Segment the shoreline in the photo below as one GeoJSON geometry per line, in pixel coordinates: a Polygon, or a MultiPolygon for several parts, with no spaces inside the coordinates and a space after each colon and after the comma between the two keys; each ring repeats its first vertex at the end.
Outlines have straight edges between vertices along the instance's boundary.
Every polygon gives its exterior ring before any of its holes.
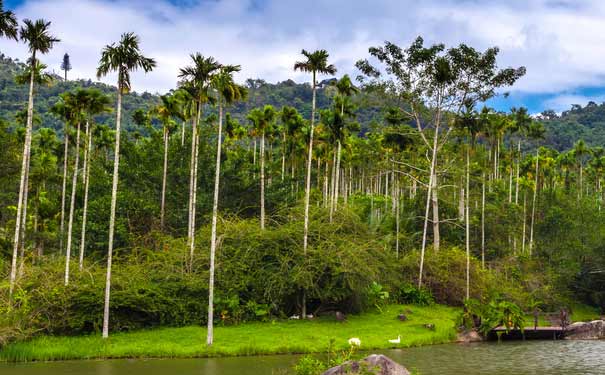
{"type": "Polygon", "coordinates": [[[105,340],[99,335],[77,336],[40,336],[27,341],[12,343],[0,350],[0,363],[48,362],[55,361],[119,359],[156,359],[203,358],[278,355],[295,355],[325,353],[331,347],[333,352],[348,349],[348,339],[354,336],[361,339],[361,351],[394,349],[456,342],[455,320],[460,309],[438,305],[424,307],[409,305],[390,305],[383,308],[383,313],[373,312],[349,316],[346,322],[336,322],[333,317],[322,317],[307,321],[291,320],[245,323],[232,326],[215,326],[216,342],[211,348],[205,345],[206,327],[158,328],[131,332],[115,333],[105,340]],[[401,311],[409,312],[407,321],[401,322],[396,318],[401,311]],[[401,344],[392,344],[387,341],[401,335],[401,344]],[[427,329],[423,324],[435,324],[435,330],[427,329]]]}

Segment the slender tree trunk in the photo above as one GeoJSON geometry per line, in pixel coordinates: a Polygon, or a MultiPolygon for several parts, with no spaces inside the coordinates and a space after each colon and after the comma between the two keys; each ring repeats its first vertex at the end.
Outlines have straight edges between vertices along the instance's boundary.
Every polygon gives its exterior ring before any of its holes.
{"type": "Polygon", "coordinates": [[[169,143],[168,145],[169,136],[168,131],[166,127],[164,127],[163,135],[164,145],[163,171],[162,185],[161,202],[160,227],[161,231],[164,232],[165,214],[165,202],[166,186],[168,163],[168,153],[169,143]]]}
{"type": "Polygon", "coordinates": [[[526,197],[527,193],[523,193],[523,220],[522,239],[522,254],[526,253],[525,252],[526,234],[526,197]]]}
{"type": "Polygon", "coordinates": [[[28,156],[27,165],[25,179],[25,189],[23,199],[23,207],[21,229],[20,240],[19,244],[20,254],[20,260],[18,278],[22,277],[24,271],[25,259],[25,247],[27,227],[27,216],[28,204],[29,182],[29,172],[31,161],[31,152],[28,156]]]}
{"type": "Polygon", "coordinates": [[[15,230],[13,251],[11,265],[9,293],[9,304],[12,303],[12,293],[13,295],[16,280],[18,252],[21,235],[21,231],[22,215],[24,211],[24,206],[28,204],[25,200],[25,196],[27,189],[26,182],[28,178],[33,122],[33,114],[34,76],[35,70],[34,68],[36,59],[33,53],[31,60],[32,66],[31,68],[29,94],[25,138],[24,143],[21,174],[20,179],[20,186],[17,207],[17,213],[15,223],[15,230]]]}
{"type": "Polygon", "coordinates": [[[86,139],[87,145],[85,149],[84,156],[84,199],[82,219],[82,224],[80,245],[79,260],[79,270],[81,271],[83,268],[83,264],[85,248],[87,218],[88,196],[89,189],[90,167],[90,157],[92,150],[92,137],[90,133],[90,128],[88,120],[86,123],[86,139]]]}
{"type": "Polygon", "coordinates": [[[432,192],[432,203],[433,225],[433,247],[435,252],[438,252],[440,248],[440,233],[439,210],[438,193],[437,180],[437,176],[435,170],[433,173],[435,174],[432,181],[433,185],[432,192]]]}
{"type": "Polygon", "coordinates": [[[223,108],[221,99],[219,99],[219,118],[216,161],[215,172],[215,179],[213,201],[213,206],[210,253],[209,284],[209,296],[207,330],[207,345],[213,345],[213,311],[214,285],[215,263],[215,256],[217,245],[217,227],[218,205],[220,181],[221,147],[222,149],[222,128],[223,108]]]}
{"type": "MultiPolygon", "coordinates": [[[[485,266],[485,174],[483,174],[482,177],[482,195],[481,218],[481,241],[482,261],[482,267],[484,270],[485,266]]],[[[510,236],[509,239],[510,241],[510,236]]]]}
{"type": "Polygon", "coordinates": [[[265,175],[264,171],[265,161],[265,133],[264,128],[261,134],[260,147],[260,190],[261,194],[260,201],[260,225],[261,229],[265,229],[265,175]]]}
{"type": "Polygon", "coordinates": [[[76,193],[79,168],[79,155],[80,133],[80,122],[77,123],[76,138],[76,147],[75,154],[74,169],[72,181],[72,188],[70,200],[70,206],[68,224],[66,254],[65,277],[64,281],[66,286],[69,284],[69,276],[71,256],[72,235],[75,204],[76,193]]]}
{"type": "Polygon", "coordinates": [[[285,151],[286,140],[286,136],[284,132],[283,139],[282,155],[281,174],[281,179],[283,183],[285,176],[285,155],[286,149],[285,151]]]}
{"type": "Polygon", "coordinates": [[[198,100],[196,118],[194,125],[195,128],[193,140],[194,146],[192,162],[193,169],[191,173],[191,181],[190,186],[191,192],[190,218],[189,222],[190,230],[189,246],[190,252],[190,269],[193,264],[193,258],[195,247],[195,227],[196,215],[197,193],[197,175],[198,169],[199,147],[199,133],[201,114],[201,102],[198,100]]]}
{"type": "Polygon", "coordinates": [[[518,150],[516,168],[516,172],[515,191],[515,204],[518,204],[519,188],[519,176],[520,170],[519,172],[520,166],[520,156],[521,158],[520,149],[520,145],[521,141],[519,139],[518,144],[518,150]]]}
{"type": "Polygon", "coordinates": [[[333,211],[337,210],[338,207],[339,191],[341,183],[339,178],[340,174],[341,149],[341,144],[340,140],[337,140],[337,153],[336,168],[336,172],[334,195],[333,211]]]}
{"type": "MultiPolygon", "coordinates": [[[[333,147],[333,157],[331,179],[329,197],[330,211],[329,215],[330,223],[333,221],[334,205],[336,185],[335,186],[336,181],[337,169],[336,170],[337,156],[336,147],[333,147]]],[[[326,165],[327,168],[327,162],[326,165]]]]}
{"type": "Polygon", "coordinates": [[[535,184],[532,201],[532,208],[530,228],[529,251],[529,256],[532,256],[533,249],[533,245],[534,237],[533,238],[534,231],[535,215],[538,186],[539,160],[539,148],[536,154],[536,161],[535,180],[535,184]]]}
{"type": "MultiPolygon", "coordinates": [[[[195,156],[196,140],[198,132],[197,129],[197,113],[193,116],[192,125],[191,150],[190,163],[190,181],[189,188],[188,211],[188,226],[187,243],[187,247],[190,247],[192,233],[191,226],[192,217],[191,216],[192,210],[193,190],[195,174],[194,172],[195,168],[195,156]]],[[[196,111],[198,108],[196,104],[196,106],[196,111]]]]}
{"type": "Polygon", "coordinates": [[[67,173],[68,167],[68,152],[69,144],[68,125],[66,121],[64,128],[64,140],[65,144],[64,149],[63,174],[62,188],[61,203],[60,231],[59,236],[59,247],[61,254],[63,250],[64,228],[65,209],[66,193],[67,173]]]}
{"type": "Polygon", "coordinates": [[[118,84],[117,111],[116,116],[116,127],[114,159],[114,163],[112,185],[112,191],[109,230],[107,266],[103,323],[102,338],[108,338],[109,330],[109,311],[110,301],[111,279],[111,274],[115,221],[115,216],[117,200],[117,196],[119,172],[120,142],[122,99],[122,85],[120,81],[118,84]]]}
{"type": "Polygon", "coordinates": [[[466,256],[466,299],[468,300],[470,297],[470,216],[469,208],[470,198],[470,151],[467,147],[466,164],[466,182],[465,217],[465,234],[466,256]]]}
{"type": "MultiPolygon", "coordinates": [[[[309,211],[311,180],[312,156],[313,150],[313,137],[315,120],[316,102],[316,72],[313,70],[312,79],[313,79],[312,86],[312,101],[311,124],[308,153],[307,159],[306,184],[304,206],[303,254],[306,256],[308,247],[309,211]]],[[[303,289],[302,302],[302,318],[306,320],[306,293],[303,289]]]]}
{"type": "MultiPolygon", "coordinates": [[[[421,288],[422,286],[423,271],[424,265],[424,260],[426,248],[429,214],[431,203],[432,191],[436,185],[434,180],[436,177],[435,173],[437,153],[439,128],[438,125],[435,130],[433,141],[431,164],[429,175],[429,180],[425,210],[425,218],[423,226],[423,233],[421,251],[421,255],[419,271],[418,287],[421,288]]],[[[438,244],[438,235],[437,231],[436,240],[438,244]]],[[[438,231],[438,225],[436,230],[438,231]]],[[[435,215],[435,210],[433,212],[435,215]]]]}
{"type": "Polygon", "coordinates": [[[182,125],[181,134],[181,147],[185,146],[184,145],[185,139],[185,133],[186,121],[183,121],[182,125]]]}

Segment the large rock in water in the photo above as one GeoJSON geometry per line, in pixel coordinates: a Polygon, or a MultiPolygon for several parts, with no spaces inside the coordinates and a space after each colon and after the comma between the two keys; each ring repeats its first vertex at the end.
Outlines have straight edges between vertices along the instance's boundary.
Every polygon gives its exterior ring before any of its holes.
{"type": "Polygon", "coordinates": [[[333,375],[356,374],[361,373],[365,374],[384,375],[410,375],[410,373],[407,369],[386,356],[373,354],[359,361],[350,361],[346,362],[341,365],[332,368],[323,373],[322,375],[333,375]]]}
{"type": "Polygon", "coordinates": [[[589,322],[580,322],[574,323],[568,326],[565,332],[565,339],[574,340],[592,340],[605,339],[605,320],[596,320],[589,322]]]}

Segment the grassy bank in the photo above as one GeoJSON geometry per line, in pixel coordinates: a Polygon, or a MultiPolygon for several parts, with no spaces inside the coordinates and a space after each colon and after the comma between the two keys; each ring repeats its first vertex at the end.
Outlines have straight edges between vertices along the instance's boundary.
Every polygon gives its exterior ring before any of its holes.
{"type": "Polygon", "coordinates": [[[211,348],[205,345],[206,329],[201,327],[166,328],[115,334],[105,341],[100,336],[58,337],[43,336],[26,342],[15,343],[4,348],[0,353],[0,361],[36,361],[81,359],[158,357],[173,358],[227,356],[325,352],[333,338],[336,348],[348,348],[347,340],[352,337],[360,337],[362,349],[380,349],[426,345],[449,342],[456,338],[454,323],[459,310],[437,305],[426,307],[391,305],[383,309],[383,313],[369,313],[348,317],[347,322],[337,322],[332,316],[305,321],[292,320],[242,324],[237,326],[215,327],[215,344],[211,348]],[[397,314],[409,310],[407,322],[399,322],[397,314]],[[387,342],[401,334],[401,344],[395,345],[387,342]],[[429,323],[435,325],[435,330],[429,330],[423,326],[429,323]]]}

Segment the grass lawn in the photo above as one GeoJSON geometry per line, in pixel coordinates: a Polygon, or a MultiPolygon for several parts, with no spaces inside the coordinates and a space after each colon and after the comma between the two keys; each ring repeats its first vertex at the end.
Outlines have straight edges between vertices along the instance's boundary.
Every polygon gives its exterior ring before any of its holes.
{"type": "Polygon", "coordinates": [[[427,307],[391,305],[383,309],[382,313],[377,312],[348,317],[346,322],[337,322],[332,316],[304,321],[300,320],[278,321],[263,323],[245,323],[238,326],[215,327],[215,343],[210,347],[205,346],[206,329],[202,327],[163,328],[126,333],[117,333],[104,340],[99,335],[68,337],[43,336],[28,341],[11,344],[0,351],[0,361],[38,361],[105,358],[178,357],[203,357],[325,352],[333,338],[335,349],[348,348],[348,339],[354,337],[361,339],[361,350],[382,349],[426,345],[450,342],[456,338],[455,321],[459,309],[436,305],[427,307]],[[400,322],[396,316],[405,310],[409,310],[408,321],[400,322]],[[387,341],[401,335],[401,343],[396,345],[387,341]],[[428,323],[436,325],[434,331],[423,326],[428,323]]]}

